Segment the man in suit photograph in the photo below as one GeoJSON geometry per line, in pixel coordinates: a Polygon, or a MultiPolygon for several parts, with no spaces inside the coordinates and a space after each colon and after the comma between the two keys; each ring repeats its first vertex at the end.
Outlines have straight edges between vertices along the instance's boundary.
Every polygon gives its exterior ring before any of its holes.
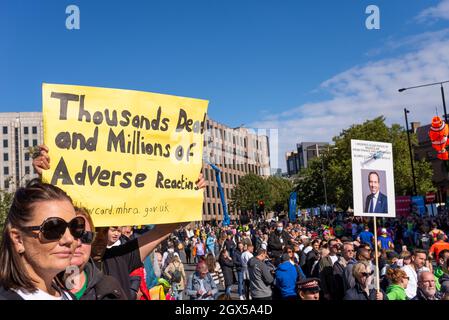
{"type": "Polygon", "coordinates": [[[371,193],[366,197],[365,208],[364,212],[373,213],[388,213],[388,207],[387,196],[381,193],[379,188],[380,184],[380,179],[378,173],[373,171],[368,174],[368,178],[369,188],[371,193]]]}

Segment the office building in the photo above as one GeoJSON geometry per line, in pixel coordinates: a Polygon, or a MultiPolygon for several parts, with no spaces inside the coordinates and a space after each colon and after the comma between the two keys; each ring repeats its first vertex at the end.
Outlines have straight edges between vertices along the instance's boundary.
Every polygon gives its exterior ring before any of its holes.
{"type": "Polygon", "coordinates": [[[41,144],[43,140],[42,119],[42,114],[39,112],[20,112],[16,113],[0,113],[0,119],[2,156],[1,154],[2,164],[0,174],[0,189],[12,192],[19,186],[23,186],[33,178],[38,177],[32,166],[32,156],[30,153],[30,148],[41,144]]]}
{"type": "MultiPolygon", "coordinates": [[[[241,127],[235,128],[230,128],[211,119],[207,120],[207,130],[204,137],[204,148],[203,153],[206,159],[221,169],[221,181],[228,209],[231,219],[237,219],[239,213],[235,210],[231,211],[230,205],[232,191],[239,182],[240,178],[249,173],[253,173],[265,177],[270,176],[270,163],[269,140],[268,136],[264,135],[259,135],[246,128],[241,127]]],[[[203,166],[203,174],[207,182],[205,198],[203,205],[203,220],[208,221],[214,220],[219,221],[223,220],[223,211],[214,170],[210,166],[205,163],[203,166]]]]}

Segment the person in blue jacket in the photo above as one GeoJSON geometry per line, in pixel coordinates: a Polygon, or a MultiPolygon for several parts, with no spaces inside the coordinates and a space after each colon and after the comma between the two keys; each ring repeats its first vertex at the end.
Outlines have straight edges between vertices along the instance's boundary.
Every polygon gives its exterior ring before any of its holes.
{"type": "Polygon", "coordinates": [[[216,239],[214,231],[211,231],[209,235],[206,240],[206,247],[207,253],[212,253],[215,257],[215,251],[216,239]]]}
{"type": "Polygon", "coordinates": [[[291,263],[290,258],[288,254],[283,254],[281,260],[282,261],[278,266],[275,272],[275,286],[278,291],[279,297],[281,299],[297,299],[297,293],[296,286],[298,278],[298,270],[295,265],[291,263]]]}

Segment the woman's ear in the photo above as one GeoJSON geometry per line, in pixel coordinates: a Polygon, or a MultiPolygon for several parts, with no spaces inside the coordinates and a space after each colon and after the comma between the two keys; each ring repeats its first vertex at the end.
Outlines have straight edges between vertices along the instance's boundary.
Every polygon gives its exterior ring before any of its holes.
{"type": "Polygon", "coordinates": [[[15,250],[20,254],[24,253],[25,252],[25,248],[24,246],[22,233],[16,228],[11,228],[9,232],[9,235],[12,242],[15,250]]]}

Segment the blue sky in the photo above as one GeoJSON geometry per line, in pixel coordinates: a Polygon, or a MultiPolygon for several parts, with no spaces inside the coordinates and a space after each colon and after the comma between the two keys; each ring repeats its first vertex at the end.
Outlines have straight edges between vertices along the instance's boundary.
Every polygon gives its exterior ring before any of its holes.
{"type": "MultiPolygon", "coordinates": [[[[243,124],[280,129],[279,166],[283,167],[283,152],[294,148],[295,142],[317,139],[328,141],[342,129],[353,123],[382,114],[392,121],[401,122],[402,103],[421,101],[418,96],[393,94],[397,88],[419,81],[441,81],[440,77],[449,77],[444,58],[435,57],[416,68],[412,58],[426,57],[426,51],[430,46],[444,49],[449,37],[449,2],[445,0],[412,1],[315,0],[275,1],[235,0],[86,1],[74,0],[21,1],[3,0],[0,4],[0,111],[41,111],[41,82],[84,85],[131,89],[209,99],[209,116],[230,126],[243,124]],[[370,3],[380,7],[381,30],[365,29],[365,9],[370,3]],[[66,30],[66,6],[76,4],[81,10],[81,30],[66,30]],[[371,76],[383,80],[372,84],[379,96],[372,96],[366,82],[371,76]],[[311,124],[317,118],[326,118],[326,124],[313,131],[311,124]],[[364,108],[372,112],[355,112],[360,103],[367,101],[377,102],[364,108]],[[396,69],[388,63],[397,66],[410,57],[410,65],[396,69]],[[393,100],[398,109],[391,112],[393,100]],[[405,77],[390,74],[400,71],[405,77]],[[410,71],[415,77],[405,76],[410,71]],[[290,128],[286,134],[282,129],[290,128]],[[359,81],[364,87],[356,85],[359,81]]],[[[417,107],[415,117],[424,122],[429,121],[423,107],[417,107]]],[[[419,94],[424,104],[431,91],[424,91],[419,94]]],[[[437,91],[435,100],[431,103],[439,102],[437,91]]]]}

